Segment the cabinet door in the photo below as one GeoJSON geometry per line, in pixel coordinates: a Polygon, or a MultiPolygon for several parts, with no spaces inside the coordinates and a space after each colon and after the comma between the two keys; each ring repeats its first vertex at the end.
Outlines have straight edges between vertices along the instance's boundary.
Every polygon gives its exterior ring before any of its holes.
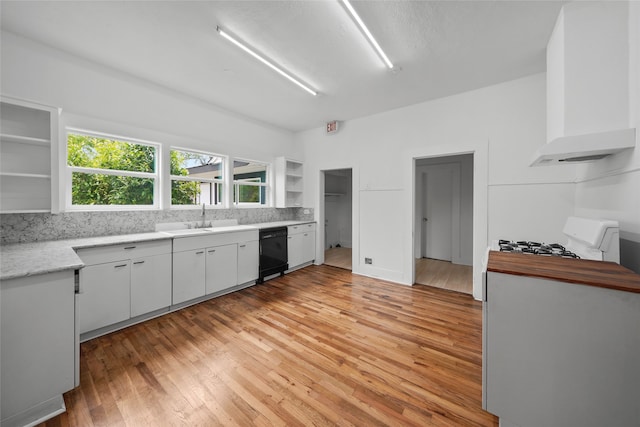
{"type": "Polygon", "coordinates": [[[259,248],[258,241],[248,241],[250,242],[238,243],[238,261],[237,284],[243,284],[248,282],[257,280],[259,273],[259,248]]]}
{"type": "Polygon", "coordinates": [[[288,251],[288,264],[289,268],[293,268],[303,263],[303,234],[299,233],[295,234],[288,235],[287,247],[288,251]]]}
{"type": "Polygon", "coordinates": [[[74,363],[78,356],[75,344],[74,313],[74,274],[73,270],[0,281],[0,323],[1,327],[0,340],[0,369],[2,390],[0,412],[4,421],[15,416],[13,423],[7,421],[7,425],[24,425],[34,420],[33,415],[48,415],[55,407],[51,399],[61,395],[74,387],[74,363]]]}
{"type": "Polygon", "coordinates": [[[315,258],[315,232],[303,232],[302,235],[302,263],[312,262],[315,258]]]}
{"type": "Polygon", "coordinates": [[[84,333],[125,320],[130,319],[130,260],[88,266],[80,270],[79,319],[79,325],[80,333],[84,333]]]}
{"type": "Polygon", "coordinates": [[[166,254],[134,259],[132,260],[131,273],[131,316],[133,317],[154,311],[171,305],[172,295],[171,254],[166,254]]]}
{"type": "Polygon", "coordinates": [[[219,246],[208,248],[206,255],[206,294],[214,293],[237,285],[238,261],[238,244],[231,244],[229,245],[219,246]]]}
{"type": "Polygon", "coordinates": [[[172,300],[173,304],[178,304],[205,295],[205,248],[188,251],[173,253],[173,291],[172,300]]]}

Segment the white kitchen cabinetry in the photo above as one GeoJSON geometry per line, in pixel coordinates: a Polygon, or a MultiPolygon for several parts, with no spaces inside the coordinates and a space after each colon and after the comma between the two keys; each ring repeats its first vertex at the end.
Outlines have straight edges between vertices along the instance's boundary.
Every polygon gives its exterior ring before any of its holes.
{"type": "MultiPolygon", "coordinates": [[[[86,265],[80,272],[79,317],[79,332],[83,334],[101,329],[162,308],[168,308],[171,304],[171,241],[167,239],[78,249],[77,254],[86,265]]],[[[100,333],[93,333],[82,338],[90,338],[100,333]]]]}
{"type": "Polygon", "coordinates": [[[252,240],[238,243],[237,284],[242,284],[257,280],[259,273],[259,244],[257,238],[257,232],[256,235],[256,240],[252,240]]]}
{"type": "Polygon", "coordinates": [[[7,97],[0,97],[0,213],[27,212],[57,212],[59,208],[58,197],[57,157],[58,143],[59,109],[7,97]]]}
{"type": "Polygon", "coordinates": [[[316,224],[314,223],[308,223],[306,224],[296,225],[288,227],[288,240],[287,244],[289,269],[294,269],[300,266],[313,262],[315,258],[316,224]]]}
{"type": "Polygon", "coordinates": [[[247,227],[242,230],[225,232],[211,233],[204,232],[203,235],[174,238],[173,243],[173,305],[182,304],[191,301],[197,301],[208,295],[219,293],[227,289],[254,281],[258,278],[258,230],[247,227]]]}
{"type": "Polygon", "coordinates": [[[170,279],[172,275],[172,258],[170,252],[165,254],[133,259],[131,263],[131,317],[142,315],[171,305],[172,297],[172,289],[170,279]]]}
{"type": "Polygon", "coordinates": [[[276,191],[276,207],[280,208],[291,207],[302,207],[303,201],[303,163],[298,161],[287,159],[283,157],[277,157],[275,163],[276,181],[275,179],[276,191]]]}
{"type": "Polygon", "coordinates": [[[237,268],[233,268],[238,264],[238,244],[225,245],[207,248],[206,253],[206,267],[205,290],[206,294],[210,294],[224,290],[234,286],[238,284],[237,279],[237,268]]]}
{"type": "Polygon", "coordinates": [[[126,320],[130,318],[130,281],[131,265],[129,259],[110,263],[87,266],[80,270],[80,297],[79,316],[80,334],[126,320]]]}
{"type": "Polygon", "coordinates": [[[640,294],[605,288],[489,271],[487,275],[483,325],[483,393],[486,400],[483,406],[487,411],[500,417],[500,425],[537,426],[637,426],[640,397],[640,368],[637,361],[640,350],[640,294]]]}
{"type": "Polygon", "coordinates": [[[181,252],[174,252],[173,257],[173,293],[172,304],[177,304],[206,295],[205,294],[206,289],[205,280],[206,265],[205,260],[205,248],[194,249],[181,252]]]}
{"type": "Polygon", "coordinates": [[[0,414],[2,426],[15,426],[32,425],[66,411],[62,395],[75,387],[75,364],[79,356],[75,336],[74,269],[59,272],[0,281],[0,304],[0,369],[2,389],[0,414]]]}

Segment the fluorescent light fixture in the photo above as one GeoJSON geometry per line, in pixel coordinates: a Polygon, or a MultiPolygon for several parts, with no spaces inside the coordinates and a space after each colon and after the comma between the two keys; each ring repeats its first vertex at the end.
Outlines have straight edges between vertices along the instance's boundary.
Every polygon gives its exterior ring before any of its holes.
{"type": "Polygon", "coordinates": [[[217,27],[217,32],[223,37],[238,47],[275,71],[293,83],[297,85],[309,93],[316,96],[318,93],[283,70],[279,67],[257,53],[249,47],[241,42],[219,27],[217,27]]]}
{"type": "Polygon", "coordinates": [[[344,5],[348,11],[364,33],[377,52],[389,69],[393,69],[395,67],[388,58],[364,23],[350,3],[349,0],[341,0],[344,5]]]}

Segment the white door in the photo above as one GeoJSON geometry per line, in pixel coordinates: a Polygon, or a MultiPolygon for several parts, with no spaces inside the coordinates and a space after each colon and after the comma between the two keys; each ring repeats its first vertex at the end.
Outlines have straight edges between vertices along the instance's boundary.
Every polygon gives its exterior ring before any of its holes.
{"type": "Polygon", "coordinates": [[[171,254],[164,254],[142,258],[133,259],[131,267],[131,316],[133,317],[151,312],[171,305],[172,297],[172,281],[171,254]]]}
{"type": "Polygon", "coordinates": [[[80,270],[79,319],[80,334],[126,320],[130,318],[130,260],[87,266],[80,270]]]}
{"type": "Polygon", "coordinates": [[[251,241],[240,243],[238,243],[238,252],[237,263],[238,267],[237,276],[237,280],[238,284],[242,284],[257,280],[259,273],[259,242],[257,241],[251,241]]]}
{"type": "Polygon", "coordinates": [[[173,304],[178,304],[205,295],[205,248],[188,251],[173,253],[173,294],[172,298],[173,304]]]}
{"type": "Polygon", "coordinates": [[[452,238],[453,194],[453,167],[449,165],[432,165],[423,174],[423,239],[423,253],[425,257],[435,259],[452,261],[452,238]]]}
{"type": "Polygon", "coordinates": [[[230,288],[237,284],[238,260],[238,244],[230,244],[221,246],[207,248],[206,259],[206,294],[210,294],[230,288]]]}

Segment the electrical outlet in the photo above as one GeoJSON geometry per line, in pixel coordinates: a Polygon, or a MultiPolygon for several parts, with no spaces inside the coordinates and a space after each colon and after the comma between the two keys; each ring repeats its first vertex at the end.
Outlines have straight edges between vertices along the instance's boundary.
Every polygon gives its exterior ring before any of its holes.
{"type": "Polygon", "coordinates": [[[365,258],[365,264],[372,264],[372,258],[365,258]]]}

